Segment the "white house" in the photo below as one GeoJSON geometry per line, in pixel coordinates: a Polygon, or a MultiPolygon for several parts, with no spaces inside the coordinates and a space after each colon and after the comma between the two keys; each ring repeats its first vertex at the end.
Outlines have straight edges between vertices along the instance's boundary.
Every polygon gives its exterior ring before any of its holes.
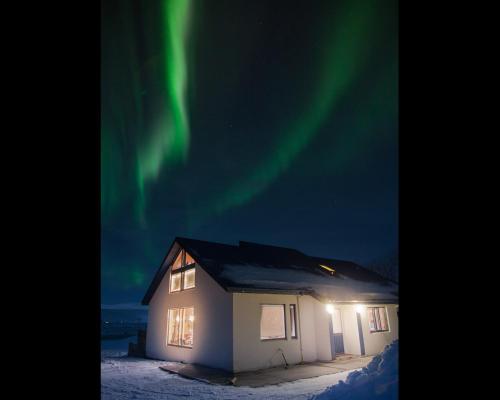
{"type": "Polygon", "coordinates": [[[312,257],[293,249],[243,242],[237,246],[176,237],[141,303],[149,306],[146,342],[146,355],[151,358],[198,364],[236,372],[262,369],[278,365],[331,360],[338,354],[371,355],[379,353],[385,346],[398,338],[398,285],[352,262],[312,257]]]}

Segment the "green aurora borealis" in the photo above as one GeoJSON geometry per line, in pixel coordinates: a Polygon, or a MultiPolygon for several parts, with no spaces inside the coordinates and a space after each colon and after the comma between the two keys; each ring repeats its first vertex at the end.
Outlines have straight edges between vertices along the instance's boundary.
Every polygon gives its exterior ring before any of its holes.
{"type": "Polygon", "coordinates": [[[102,0],[101,93],[101,160],[102,292],[105,302],[139,300],[174,236],[190,236],[208,240],[235,242],[240,239],[294,246],[321,255],[365,261],[397,249],[397,151],[398,81],[397,1],[313,1],[307,4],[290,2],[271,2],[163,0],[143,2],[102,0]]]}

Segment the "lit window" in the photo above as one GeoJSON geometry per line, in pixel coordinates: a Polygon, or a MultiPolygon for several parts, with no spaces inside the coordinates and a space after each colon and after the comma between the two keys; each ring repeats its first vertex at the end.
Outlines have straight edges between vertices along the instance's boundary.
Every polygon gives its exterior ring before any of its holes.
{"type": "Polygon", "coordinates": [[[180,251],[172,266],[172,270],[175,270],[181,268],[183,263],[182,264],[183,254],[184,250],[180,251]]]}
{"type": "Polygon", "coordinates": [[[297,333],[296,320],[296,305],[294,304],[290,304],[290,314],[291,334],[291,338],[297,339],[296,338],[298,337],[297,333]]]}
{"type": "Polygon", "coordinates": [[[184,275],[184,284],[183,289],[187,289],[195,287],[195,268],[194,268],[184,271],[183,273],[184,275]]]}
{"type": "Polygon", "coordinates": [[[389,329],[388,327],[387,312],[385,307],[368,307],[367,309],[369,321],[370,332],[379,332],[388,331],[389,329]]]}
{"type": "Polygon", "coordinates": [[[194,310],[193,306],[188,308],[174,308],[168,310],[168,320],[167,343],[168,345],[172,345],[184,347],[193,347],[194,318],[194,310]]]}
{"type": "Polygon", "coordinates": [[[179,344],[180,334],[180,309],[168,309],[168,329],[167,342],[168,344],[177,345],[179,344]]]}
{"type": "Polygon", "coordinates": [[[335,270],[332,268],[328,266],[320,264],[319,266],[333,274],[334,272],[335,274],[335,270]]]}
{"type": "Polygon", "coordinates": [[[182,274],[180,273],[174,273],[176,274],[171,274],[170,287],[170,292],[174,292],[182,290],[181,289],[181,282],[182,274]]]}
{"type": "Polygon", "coordinates": [[[194,316],[194,308],[186,308],[182,310],[184,311],[182,321],[182,328],[181,345],[187,347],[193,347],[193,338],[194,316]]]}
{"type": "Polygon", "coordinates": [[[285,305],[261,305],[261,340],[278,339],[286,339],[285,322],[285,305]]]}
{"type": "Polygon", "coordinates": [[[181,249],[172,265],[170,287],[170,292],[175,292],[196,287],[195,286],[195,261],[185,250],[181,249]]]}
{"type": "Polygon", "coordinates": [[[186,251],[185,256],[185,266],[187,266],[191,265],[195,263],[195,261],[186,251]]]}

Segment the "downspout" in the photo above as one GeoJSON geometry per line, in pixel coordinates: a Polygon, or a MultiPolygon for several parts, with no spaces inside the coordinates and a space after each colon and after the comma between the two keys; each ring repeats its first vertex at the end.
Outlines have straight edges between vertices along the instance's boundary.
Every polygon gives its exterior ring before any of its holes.
{"type": "Polygon", "coordinates": [[[299,302],[299,295],[296,295],[297,307],[297,318],[299,334],[299,343],[300,347],[301,363],[305,362],[304,361],[303,358],[302,339],[300,317],[301,316],[299,302]]]}

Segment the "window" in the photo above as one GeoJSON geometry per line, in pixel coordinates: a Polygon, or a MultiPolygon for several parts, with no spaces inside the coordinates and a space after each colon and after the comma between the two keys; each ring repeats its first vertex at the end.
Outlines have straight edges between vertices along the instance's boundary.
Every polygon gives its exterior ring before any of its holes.
{"type": "Polygon", "coordinates": [[[195,261],[185,250],[181,249],[178,254],[175,260],[172,264],[172,268],[170,282],[170,292],[175,292],[196,287],[195,286],[195,261]]]}
{"type": "Polygon", "coordinates": [[[261,340],[280,339],[286,339],[285,320],[285,305],[261,305],[261,340]]]}
{"type": "Polygon", "coordinates": [[[368,313],[369,321],[370,332],[379,332],[388,331],[389,329],[388,327],[387,312],[385,307],[368,307],[367,309],[368,313]]]}
{"type": "Polygon", "coordinates": [[[185,255],[185,266],[187,266],[191,265],[195,263],[194,259],[186,252],[185,255]]]}
{"type": "Polygon", "coordinates": [[[179,252],[179,253],[172,266],[172,270],[174,270],[178,269],[182,267],[182,263],[183,255],[184,251],[179,252]]]}
{"type": "Polygon", "coordinates": [[[171,274],[170,287],[170,292],[174,292],[182,290],[181,289],[181,280],[182,276],[181,273],[174,273],[176,274],[171,274]]]}
{"type": "Polygon", "coordinates": [[[194,317],[194,310],[193,306],[188,308],[173,308],[168,310],[167,344],[172,345],[191,348],[193,345],[194,317]]]}
{"type": "Polygon", "coordinates": [[[184,274],[184,284],[183,289],[187,289],[195,287],[195,269],[193,268],[190,269],[185,271],[184,274]]]}
{"type": "Polygon", "coordinates": [[[290,314],[291,334],[291,338],[297,339],[296,338],[298,337],[297,333],[296,318],[296,305],[294,304],[290,304],[290,314]]]}

